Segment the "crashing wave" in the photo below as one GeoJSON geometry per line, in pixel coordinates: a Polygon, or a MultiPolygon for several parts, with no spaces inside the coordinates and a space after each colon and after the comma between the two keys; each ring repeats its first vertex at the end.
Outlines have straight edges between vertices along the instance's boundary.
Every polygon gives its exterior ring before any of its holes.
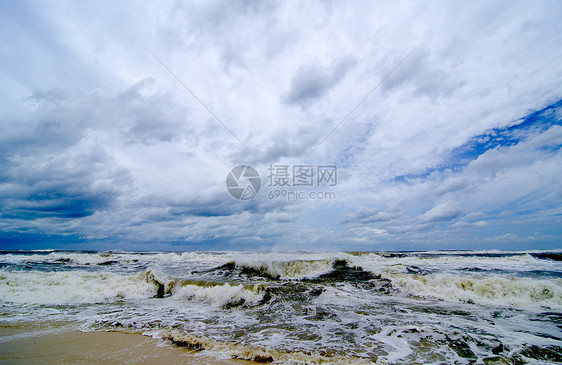
{"type": "Polygon", "coordinates": [[[234,271],[238,270],[242,274],[250,276],[257,276],[275,280],[284,279],[298,279],[313,278],[331,271],[334,259],[326,259],[322,260],[293,260],[289,261],[239,260],[229,262],[217,268],[223,270],[234,271]]]}
{"type": "Polygon", "coordinates": [[[263,294],[259,293],[259,286],[256,291],[254,286],[234,285],[227,283],[219,284],[221,283],[202,282],[184,281],[173,289],[173,296],[177,298],[184,298],[217,305],[225,307],[232,307],[244,305],[256,305],[262,300],[263,294]]]}
{"type": "Polygon", "coordinates": [[[436,298],[442,300],[500,306],[512,306],[520,308],[527,308],[531,306],[541,306],[553,309],[562,309],[562,279],[555,279],[541,280],[526,278],[509,277],[459,276],[444,274],[422,275],[414,275],[396,274],[391,276],[393,285],[414,295],[436,298]]]}
{"type": "Polygon", "coordinates": [[[39,271],[11,272],[0,272],[0,296],[4,302],[37,305],[54,305],[100,303],[125,299],[137,299],[150,298],[156,294],[157,289],[153,283],[147,280],[147,272],[130,275],[119,274],[107,272],[76,271],[49,272],[39,271]]]}
{"type": "Polygon", "coordinates": [[[216,354],[219,357],[245,360],[263,363],[304,364],[323,364],[328,363],[337,365],[342,364],[350,365],[355,364],[359,365],[372,363],[371,361],[351,356],[326,356],[313,352],[307,353],[299,351],[291,352],[286,352],[274,349],[247,345],[235,343],[221,342],[205,337],[182,333],[176,330],[164,330],[152,333],[153,337],[170,341],[174,345],[197,351],[205,351],[216,354]]]}

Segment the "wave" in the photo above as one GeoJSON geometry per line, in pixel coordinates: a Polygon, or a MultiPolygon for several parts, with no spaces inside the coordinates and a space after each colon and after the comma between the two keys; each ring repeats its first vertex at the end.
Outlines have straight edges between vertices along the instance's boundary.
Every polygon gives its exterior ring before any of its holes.
{"type": "Polygon", "coordinates": [[[58,272],[31,271],[17,272],[10,272],[2,271],[0,275],[0,296],[4,302],[35,305],[53,305],[103,303],[116,300],[149,298],[155,295],[157,290],[154,284],[148,281],[145,272],[129,275],[125,275],[107,272],[70,271],[58,272]]]}
{"type": "Polygon", "coordinates": [[[181,280],[171,278],[155,270],[148,270],[130,275],[107,272],[94,272],[74,270],[74,271],[53,272],[35,271],[0,272],[0,296],[4,302],[32,305],[66,305],[106,303],[113,301],[173,297],[179,299],[184,299],[224,306],[254,305],[260,302],[265,292],[261,287],[250,285],[232,285],[228,283],[216,283],[205,281],[181,280]]]}
{"type": "Polygon", "coordinates": [[[562,309],[562,279],[553,279],[543,280],[526,278],[504,277],[462,276],[442,274],[424,275],[410,275],[396,274],[391,276],[392,285],[413,295],[455,302],[464,302],[504,307],[508,306],[520,308],[539,307],[547,307],[553,309],[562,309]]]}
{"type": "Polygon", "coordinates": [[[96,265],[106,265],[111,263],[124,262],[138,262],[140,255],[132,254],[93,253],[81,253],[53,252],[46,254],[8,254],[0,256],[0,260],[4,263],[15,265],[44,264],[85,266],[96,265]]]}
{"type": "Polygon", "coordinates": [[[255,276],[277,280],[285,280],[304,279],[317,277],[323,274],[326,274],[333,270],[333,264],[336,259],[308,260],[274,261],[245,259],[243,260],[231,261],[214,269],[226,271],[230,273],[235,272],[249,276],[255,276]]]}
{"type": "MultiPolygon", "coordinates": [[[[546,278],[545,271],[525,271],[529,276],[537,272],[541,273],[541,277],[507,277],[499,262],[512,271],[518,267],[529,269],[540,267],[540,260],[528,254],[516,255],[502,258],[496,257],[432,257],[424,258],[407,256],[398,256],[386,257],[380,254],[349,255],[319,260],[270,261],[258,260],[230,262],[213,269],[226,272],[228,276],[238,275],[255,276],[272,280],[295,280],[318,284],[327,284],[339,282],[346,282],[363,289],[385,294],[397,290],[419,297],[432,298],[450,302],[459,302],[506,307],[526,308],[530,306],[557,309],[562,308],[562,279],[556,277],[553,272],[550,278],[546,278]]],[[[265,299],[278,288],[268,288],[265,299]]]]}
{"type": "Polygon", "coordinates": [[[175,287],[172,294],[177,298],[185,298],[191,300],[218,305],[224,307],[232,307],[244,305],[256,305],[262,300],[263,296],[258,287],[256,291],[254,286],[234,285],[227,283],[220,284],[218,283],[203,282],[193,283],[189,281],[185,281],[175,287]]]}
{"type": "Polygon", "coordinates": [[[34,304],[97,303],[111,300],[173,297],[225,306],[240,305],[253,306],[275,291],[265,289],[265,283],[272,287],[274,281],[299,281],[314,285],[330,285],[345,282],[365,290],[386,294],[396,290],[416,296],[451,301],[523,308],[530,306],[557,309],[562,308],[562,269],[555,252],[540,253],[534,252],[504,255],[504,253],[470,253],[462,255],[457,253],[313,253],[309,254],[295,253],[274,254],[202,253],[193,252],[177,253],[49,252],[45,254],[9,254],[0,256],[3,263],[13,265],[0,270],[0,294],[3,301],[34,304]],[[29,266],[25,262],[47,263],[69,268],[64,270],[29,266]],[[122,262],[136,263],[128,266],[112,266],[122,262]]]}
{"type": "Polygon", "coordinates": [[[215,261],[227,259],[233,255],[226,253],[190,252],[176,253],[172,252],[166,253],[147,253],[105,252],[63,252],[51,250],[53,251],[30,252],[32,251],[18,252],[5,251],[0,256],[0,262],[14,265],[37,264],[58,264],[84,266],[106,265],[117,263],[167,263],[191,261],[215,261]]]}
{"type": "Polygon", "coordinates": [[[371,361],[351,356],[338,356],[340,355],[329,356],[323,355],[317,352],[305,352],[301,351],[287,352],[275,349],[255,346],[251,346],[237,343],[221,342],[205,337],[180,332],[176,330],[161,330],[149,334],[153,337],[167,340],[178,346],[197,351],[205,351],[215,355],[220,358],[228,358],[267,363],[273,362],[287,364],[326,364],[324,363],[347,365],[355,364],[359,365],[372,363],[371,361]]]}
{"type": "Polygon", "coordinates": [[[453,268],[463,264],[465,268],[476,269],[501,268],[510,265],[525,270],[534,265],[538,271],[545,265],[559,265],[562,254],[557,251],[504,252],[500,251],[464,252],[445,252],[441,251],[414,253],[364,253],[359,252],[341,253],[282,253],[244,254],[233,252],[185,252],[181,253],[169,252],[136,253],[118,252],[87,252],[46,251],[42,252],[14,252],[0,254],[0,265],[20,265],[28,269],[46,268],[38,265],[73,266],[108,266],[122,264],[128,267],[132,264],[136,267],[142,266],[193,263],[216,266],[227,263],[232,263],[236,266],[246,268],[247,272],[275,279],[299,279],[312,278],[330,271],[335,260],[346,260],[352,265],[368,268],[374,266],[388,266],[384,270],[393,265],[404,265],[417,266],[421,263],[434,266],[439,270],[453,268]]]}

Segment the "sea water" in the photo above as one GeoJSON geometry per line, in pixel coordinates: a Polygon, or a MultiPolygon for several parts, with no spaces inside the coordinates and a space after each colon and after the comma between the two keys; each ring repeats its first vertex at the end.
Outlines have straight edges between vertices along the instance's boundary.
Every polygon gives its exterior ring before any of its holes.
{"type": "Polygon", "coordinates": [[[122,252],[0,251],[0,319],[3,325],[25,321],[70,321],[83,331],[110,331],[138,332],[221,357],[294,364],[339,363],[424,364],[549,363],[562,361],[562,252],[520,252],[410,252],[406,253],[324,252],[263,253],[239,252],[122,252]]]}

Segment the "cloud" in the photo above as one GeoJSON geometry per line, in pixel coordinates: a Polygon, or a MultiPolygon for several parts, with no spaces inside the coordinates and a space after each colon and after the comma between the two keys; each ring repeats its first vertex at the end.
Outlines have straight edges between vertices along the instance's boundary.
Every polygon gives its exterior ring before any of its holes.
{"type": "Polygon", "coordinates": [[[449,221],[459,216],[463,211],[461,207],[458,202],[447,201],[432,208],[419,217],[422,222],[429,222],[427,223],[438,222],[449,221]]]}
{"type": "Polygon", "coordinates": [[[351,223],[365,223],[363,224],[382,222],[387,222],[401,217],[401,214],[397,212],[382,212],[375,209],[371,209],[363,207],[360,207],[356,212],[345,215],[341,221],[342,224],[351,223]]]}
{"type": "Polygon", "coordinates": [[[198,3],[142,4],[127,1],[118,3],[0,3],[1,40],[14,46],[1,49],[0,176],[0,238],[13,245],[34,240],[78,240],[111,248],[119,242],[155,243],[153,248],[246,248],[257,249],[322,248],[399,249],[499,247],[515,242],[522,247],[559,245],[561,193],[562,50],[560,44],[562,6],[556,2],[475,2],[461,5],[443,2],[431,7],[414,3],[243,2],[220,1],[198,3]],[[268,199],[267,170],[270,164],[338,165],[337,199],[321,201],[284,201],[268,199]],[[237,164],[252,164],[262,175],[262,190],[253,201],[238,201],[229,196],[224,184],[228,171],[237,164]],[[383,81],[384,78],[410,50],[410,56],[383,81]],[[510,242],[507,232],[519,238],[510,242]]]}
{"type": "Polygon", "coordinates": [[[96,211],[110,208],[121,192],[131,184],[130,176],[126,170],[119,167],[108,153],[101,148],[91,145],[91,141],[84,141],[84,143],[71,147],[67,151],[61,152],[41,149],[39,154],[9,156],[8,163],[2,165],[3,171],[0,180],[1,191],[0,198],[2,212],[0,217],[15,219],[29,219],[54,217],[67,218],[79,218],[91,215],[96,211]]]}
{"type": "MultiPolygon", "coordinates": [[[[406,60],[391,74],[386,78],[382,84],[382,91],[390,91],[396,88],[403,87],[408,84],[413,85],[413,94],[417,96],[426,96],[431,99],[435,99],[441,96],[449,95],[453,93],[458,89],[464,86],[466,82],[455,75],[454,67],[449,66],[445,70],[442,64],[436,67],[437,63],[431,57],[430,50],[419,48],[412,51],[406,60]]],[[[389,67],[388,61],[384,68],[381,64],[381,69],[393,69],[396,65],[389,67]]],[[[400,61],[393,60],[396,64],[400,61]]]]}
{"type": "Polygon", "coordinates": [[[345,76],[350,69],[354,66],[355,62],[353,59],[346,59],[335,63],[328,69],[324,69],[317,65],[311,65],[301,66],[296,72],[291,79],[290,88],[283,97],[283,101],[288,104],[298,104],[305,109],[311,102],[324,96],[330,89],[338,84],[345,76]]]}
{"type": "Polygon", "coordinates": [[[479,221],[472,223],[471,223],[464,221],[459,221],[461,222],[457,222],[451,225],[452,228],[458,228],[477,227],[483,227],[487,226],[487,222],[483,221],[479,221]]]}

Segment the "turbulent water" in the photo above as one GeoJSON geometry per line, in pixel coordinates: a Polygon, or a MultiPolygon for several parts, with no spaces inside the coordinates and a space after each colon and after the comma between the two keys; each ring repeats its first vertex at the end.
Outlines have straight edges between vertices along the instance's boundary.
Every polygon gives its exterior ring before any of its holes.
{"type": "Polygon", "coordinates": [[[562,362],[562,252],[434,252],[400,253],[261,253],[215,252],[158,253],[37,251],[38,252],[0,252],[0,320],[6,325],[23,321],[73,321],[81,330],[114,330],[138,332],[169,340],[187,348],[206,351],[221,357],[242,358],[256,361],[303,364],[327,362],[340,363],[422,364],[549,363],[562,362]]]}

